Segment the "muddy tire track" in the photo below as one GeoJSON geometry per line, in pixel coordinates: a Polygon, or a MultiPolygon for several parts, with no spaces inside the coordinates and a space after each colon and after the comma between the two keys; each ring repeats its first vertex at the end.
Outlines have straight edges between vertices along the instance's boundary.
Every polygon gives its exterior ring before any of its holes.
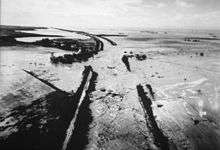
{"type": "Polygon", "coordinates": [[[158,126],[153,113],[152,106],[151,108],[152,103],[152,99],[153,95],[151,94],[152,92],[152,88],[149,88],[150,85],[147,85],[146,87],[148,91],[145,91],[142,85],[141,86],[140,84],[136,86],[139,98],[139,101],[143,109],[145,117],[147,127],[148,127],[153,137],[154,143],[159,149],[165,150],[169,150],[169,141],[167,137],[166,137],[158,126]]]}

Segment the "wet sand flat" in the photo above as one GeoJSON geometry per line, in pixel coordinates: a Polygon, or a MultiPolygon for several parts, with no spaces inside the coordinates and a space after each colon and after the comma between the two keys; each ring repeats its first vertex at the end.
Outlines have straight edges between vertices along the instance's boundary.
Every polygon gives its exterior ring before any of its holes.
{"type": "MultiPolygon", "coordinates": [[[[215,40],[210,39],[209,32],[202,31],[195,34],[188,31],[167,31],[145,32],[137,30],[124,30],[123,34],[128,36],[105,36],[118,45],[113,44],[104,38],[96,36],[104,45],[104,49],[85,61],[68,64],[62,63],[54,64],[50,62],[51,53],[58,55],[71,54],[71,52],[55,48],[32,45],[1,46],[0,75],[0,106],[1,110],[0,125],[0,138],[2,145],[7,148],[11,148],[12,142],[25,149],[31,148],[40,149],[70,149],[78,146],[83,149],[181,149],[199,150],[204,149],[214,150],[220,148],[220,103],[219,99],[220,87],[220,42],[218,33],[215,40]],[[67,130],[75,113],[75,107],[79,106],[75,124],[77,131],[73,130],[69,140],[69,145],[63,146],[67,130]],[[23,69],[33,72],[38,77],[49,82],[66,93],[60,93],[24,71],[23,69]],[[85,78],[85,66],[90,66],[93,72],[97,73],[97,78],[85,78]],[[78,99],[75,93],[80,93],[80,88],[84,89],[83,103],[75,104],[78,99]],[[28,142],[34,142],[33,146],[22,144],[26,139],[22,133],[28,134],[28,142]],[[126,65],[122,60],[123,55],[127,58],[131,70],[127,70],[126,65]],[[137,85],[142,86],[146,97],[142,96],[138,90],[137,85]],[[184,39],[199,37],[197,41],[188,41],[184,39]],[[53,142],[57,141],[57,145],[48,144],[47,140],[53,142]],[[83,143],[75,142],[78,136],[83,143]],[[53,135],[59,135],[58,139],[53,138],[53,135]],[[164,139],[167,139],[166,146],[164,146],[164,139]],[[158,135],[166,137],[157,139],[158,135]],[[150,106],[144,103],[150,101],[150,106]],[[19,142],[13,142],[19,137],[19,142]],[[89,84],[83,87],[84,83],[89,84]],[[41,141],[42,136],[45,141],[41,141]]],[[[94,36],[100,33],[95,30],[90,30],[89,33],[94,36]]],[[[106,31],[103,35],[119,34],[106,31]]]]}

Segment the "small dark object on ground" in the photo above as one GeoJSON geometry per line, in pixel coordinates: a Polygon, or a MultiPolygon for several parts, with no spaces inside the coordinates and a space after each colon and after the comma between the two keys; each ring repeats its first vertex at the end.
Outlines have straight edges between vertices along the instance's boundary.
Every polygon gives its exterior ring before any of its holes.
{"type": "Polygon", "coordinates": [[[162,104],[157,104],[157,108],[158,106],[159,108],[163,106],[162,104]]]}
{"type": "Polygon", "coordinates": [[[147,56],[144,54],[135,54],[136,59],[142,61],[142,60],[146,60],[147,56]]]}
{"type": "Polygon", "coordinates": [[[115,66],[111,67],[112,66],[107,66],[108,69],[115,69],[115,66]]]}
{"type": "Polygon", "coordinates": [[[164,78],[164,76],[159,76],[161,75],[157,76],[159,78],[164,78]]]}
{"type": "Polygon", "coordinates": [[[129,61],[127,56],[125,55],[123,55],[122,60],[122,61],[125,65],[128,71],[130,72],[131,71],[129,61]]]}
{"type": "Polygon", "coordinates": [[[57,64],[57,63],[70,64],[74,62],[79,62],[86,61],[90,58],[94,56],[94,55],[98,53],[99,52],[93,51],[95,52],[87,52],[76,54],[72,53],[74,54],[65,54],[62,56],[54,57],[56,56],[51,56],[50,58],[52,63],[57,64]]]}
{"type": "Polygon", "coordinates": [[[194,119],[194,125],[200,124],[199,123],[200,121],[196,119],[195,121],[194,119]]]}
{"type": "Polygon", "coordinates": [[[201,51],[200,56],[204,56],[204,53],[202,52],[201,51]]]}
{"type": "Polygon", "coordinates": [[[105,92],[107,90],[105,88],[101,88],[100,91],[105,92]]]}
{"type": "Polygon", "coordinates": [[[198,94],[202,94],[202,93],[201,89],[199,89],[197,90],[198,94]]]}

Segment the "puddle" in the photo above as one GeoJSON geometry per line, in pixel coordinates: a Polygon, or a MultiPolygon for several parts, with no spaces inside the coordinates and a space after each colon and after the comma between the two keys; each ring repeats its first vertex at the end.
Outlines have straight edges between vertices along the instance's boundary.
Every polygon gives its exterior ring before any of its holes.
{"type": "Polygon", "coordinates": [[[38,29],[30,31],[21,30],[23,31],[17,30],[17,31],[25,33],[39,34],[44,35],[53,35],[64,36],[66,38],[73,38],[82,39],[86,39],[90,38],[90,37],[82,35],[75,33],[64,31],[59,30],[57,29],[50,28],[46,29],[38,29]]]}

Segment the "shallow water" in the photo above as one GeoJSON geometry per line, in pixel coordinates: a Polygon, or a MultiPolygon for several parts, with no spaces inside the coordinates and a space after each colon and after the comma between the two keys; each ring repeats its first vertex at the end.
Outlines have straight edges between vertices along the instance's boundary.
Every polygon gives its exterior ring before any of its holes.
{"type": "MultiPolygon", "coordinates": [[[[14,38],[18,41],[23,42],[34,42],[39,41],[43,39],[47,39],[46,38],[51,40],[54,39],[58,39],[63,37],[24,37],[22,38],[14,38]]],[[[71,37],[65,37],[65,39],[74,39],[71,37]]]]}
{"type": "Polygon", "coordinates": [[[71,32],[63,31],[57,29],[51,28],[47,28],[49,29],[39,29],[28,31],[22,30],[20,31],[19,29],[19,32],[30,33],[36,34],[47,35],[53,35],[64,36],[66,38],[72,38],[83,39],[87,39],[90,37],[79,34],[71,32]]]}

